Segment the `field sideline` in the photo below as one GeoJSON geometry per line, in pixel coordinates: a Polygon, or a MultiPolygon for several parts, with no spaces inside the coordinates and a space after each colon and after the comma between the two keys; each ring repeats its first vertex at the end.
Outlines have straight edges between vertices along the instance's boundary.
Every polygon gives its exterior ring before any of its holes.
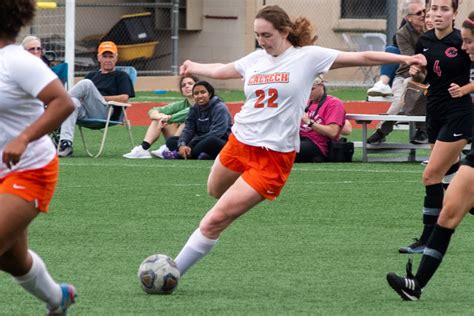
{"type": "MultiPolygon", "coordinates": [[[[323,314],[328,315],[451,315],[472,314],[473,265],[472,221],[469,217],[454,236],[450,249],[437,275],[426,289],[420,302],[402,302],[386,284],[385,274],[390,271],[402,273],[408,256],[397,254],[398,247],[410,243],[419,231],[423,190],[420,179],[423,168],[419,163],[396,163],[296,164],[281,196],[274,202],[264,202],[234,224],[222,237],[215,249],[185,276],[172,296],[152,296],[144,294],[140,288],[136,274],[140,261],[154,253],[164,253],[174,257],[204,214],[215,202],[206,194],[206,183],[211,161],[126,160],[119,157],[128,149],[123,128],[112,128],[104,158],[95,159],[87,158],[77,138],[76,158],[61,160],[60,180],[50,213],[39,217],[30,227],[30,246],[43,257],[55,279],[73,283],[80,293],[76,305],[71,308],[70,315],[223,315],[323,314]]],[[[17,286],[6,274],[0,274],[1,315],[44,315],[44,306],[17,286]]],[[[145,127],[133,127],[137,143],[145,132],[145,127]]],[[[420,256],[413,256],[417,267],[420,256]]]]}

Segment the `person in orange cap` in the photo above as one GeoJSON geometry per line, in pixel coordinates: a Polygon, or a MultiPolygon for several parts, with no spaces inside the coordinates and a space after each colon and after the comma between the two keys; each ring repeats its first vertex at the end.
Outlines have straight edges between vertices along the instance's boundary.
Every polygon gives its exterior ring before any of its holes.
{"type": "MultiPolygon", "coordinates": [[[[105,41],[100,43],[97,56],[100,66],[99,70],[90,72],[69,91],[75,106],[74,112],[65,120],[61,126],[60,145],[58,153],[59,157],[70,157],[73,153],[73,143],[75,127],[77,120],[87,118],[106,119],[107,113],[107,101],[127,102],[129,98],[134,97],[135,94],[132,82],[128,75],[124,72],[114,70],[118,59],[118,50],[116,44],[110,41],[105,41]]],[[[114,107],[114,111],[110,120],[118,120],[122,114],[122,109],[119,107],[114,107]]]]}

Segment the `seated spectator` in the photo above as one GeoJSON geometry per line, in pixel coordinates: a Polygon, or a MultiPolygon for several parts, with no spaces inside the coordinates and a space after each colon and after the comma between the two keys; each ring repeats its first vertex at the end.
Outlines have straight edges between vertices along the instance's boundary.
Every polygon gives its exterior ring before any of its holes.
{"type": "MultiPolygon", "coordinates": [[[[367,90],[367,95],[374,97],[376,96],[385,97],[393,96],[392,86],[399,64],[388,64],[386,65],[380,65],[380,74],[379,79],[372,87],[367,90]]],[[[397,42],[395,34],[392,40],[393,44],[386,46],[385,51],[389,53],[400,54],[400,50],[397,42]]],[[[402,19],[399,29],[403,27],[406,23],[406,19],[402,19]]]]}
{"type": "Polygon", "coordinates": [[[165,159],[174,159],[178,158],[189,159],[215,159],[227,141],[231,131],[232,119],[230,112],[224,102],[216,95],[213,87],[207,81],[197,81],[193,87],[192,92],[195,103],[191,108],[186,119],[184,128],[181,136],[170,137],[166,142],[169,151],[162,152],[165,159]]]}
{"type": "MultiPolygon", "coordinates": [[[[130,77],[124,72],[115,70],[115,66],[118,58],[118,51],[116,46],[113,42],[107,41],[101,43],[98,48],[98,53],[97,57],[100,65],[100,70],[88,73],[84,79],[78,82],[69,92],[75,106],[74,112],[61,124],[59,157],[70,157],[73,153],[73,145],[75,125],[78,119],[92,118],[101,119],[106,119],[108,106],[106,102],[111,101],[122,102],[126,103],[130,98],[135,96],[134,88],[130,77]]],[[[110,120],[119,120],[122,114],[122,107],[115,107],[110,120]]]]}
{"type": "Polygon", "coordinates": [[[29,35],[31,36],[26,36],[23,40],[21,46],[26,50],[32,54],[40,58],[49,66],[51,66],[49,61],[44,55],[44,51],[42,47],[41,39],[35,36],[29,35]]]}
{"type": "Polygon", "coordinates": [[[351,132],[351,128],[350,124],[345,118],[345,110],[342,101],[335,97],[326,94],[326,89],[322,75],[320,75],[314,80],[311,90],[310,99],[306,108],[300,126],[300,151],[296,154],[295,162],[323,162],[327,160],[328,152],[328,142],[332,140],[337,140],[344,129],[346,134],[351,132]]]}
{"type": "MultiPolygon", "coordinates": [[[[399,46],[401,54],[410,56],[415,55],[416,43],[424,30],[425,20],[425,13],[424,0],[407,0],[404,4],[403,13],[407,22],[403,27],[399,29],[396,33],[397,42],[399,46]]],[[[401,64],[397,70],[395,78],[392,87],[394,96],[387,114],[396,115],[402,113],[407,86],[411,79],[409,72],[409,65],[401,64]]],[[[391,133],[396,122],[389,121],[380,122],[375,133],[368,137],[367,142],[370,144],[379,144],[385,142],[387,135],[391,133]]],[[[408,115],[419,115],[424,109],[426,102],[423,98],[425,96],[419,91],[413,90],[420,99],[415,101],[412,97],[406,98],[410,104],[409,108],[416,110],[412,113],[404,112],[408,115]],[[412,104],[413,102],[417,102],[417,108],[412,104]]],[[[427,143],[426,124],[419,121],[416,125],[417,130],[411,142],[415,144],[422,144],[427,143]]]]}
{"type": "Polygon", "coordinates": [[[152,154],[163,159],[161,152],[168,149],[165,145],[154,151],[150,152],[150,148],[158,139],[162,132],[166,140],[167,139],[172,136],[180,136],[184,127],[184,122],[193,103],[192,92],[193,85],[199,80],[195,77],[189,76],[183,76],[180,80],[179,86],[181,93],[185,98],[162,107],[154,107],[148,112],[149,116],[152,121],[141,144],[135,147],[128,153],[123,155],[124,158],[135,159],[141,159],[152,158],[152,154]]]}

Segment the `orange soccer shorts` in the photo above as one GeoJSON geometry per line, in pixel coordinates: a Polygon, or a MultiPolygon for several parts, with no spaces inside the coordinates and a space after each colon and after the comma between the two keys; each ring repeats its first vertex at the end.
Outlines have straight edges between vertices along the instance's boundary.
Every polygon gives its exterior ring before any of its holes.
{"type": "Polygon", "coordinates": [[[49,204],[53,196],[58,178],[58,169],[59,163],[58,158],[56,155],[55,158],[44,167],[37,169],[14,172],[11,173],[4,178],[0,179],[0,193],[7,193],[15,195],[29,202],[34,202],[37,209],[42,212],[47,212],[49,204]]]}
{"type": "Polygon", "coordinates": [[[273,151],[265,148],[252,146],[244,144],[238,141],[232,133],[228,141],[219,154],[220,162],[226,167],[236,172],[240,172],[243,179],[248,184],[266,199],[273,200],[279,195],[289,176],[296,156],[296,151],[285,153],[273,151]]]}

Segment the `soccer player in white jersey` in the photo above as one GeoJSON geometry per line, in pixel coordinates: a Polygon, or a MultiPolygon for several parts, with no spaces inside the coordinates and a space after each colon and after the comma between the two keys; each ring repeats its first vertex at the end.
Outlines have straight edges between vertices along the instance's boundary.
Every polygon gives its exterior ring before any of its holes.
{"type": "Polygon", "coordinates": [[[317,75],[339,67],[399,63],[414,64],[425,64],[426,60],[421,56],[407,56],[378,52],[343,52],[311,45],[315,42],[310,22],[302,17],[292,22],[286,12],[277,6],[267,6],[258,11],[254,24],[254,31],[259,44],[264,49],[253,52],[237,61],[226,64],[202,64],[186,60],[180,68],[181,74],[196,74],[218,79],[242,78],[246,81],[244,89],[246,100],[241,112],[237,114],[230,138],[212,167],[208,181],[208,193],[218,199],[217,203],[209,210],[176,258],[179,269],[182,275],[201,258],[207,254],[216,243],[220,234],[236,219],[265,199],[273,200],[278,196],[290,173],[295,157],[295,153],[299,148],[299,126],[310,91],[312,83],[317,75]]]}
{"type": "MultiPolygon", "coordinates": [[[[59,79],[41,60],[14,43],[21,28],[32,20],[35,10],[36,0],[1,0],[0,5],[0,184],[0,269],[10,274],[18,284],[47,305],[48,313],[52,315],[63,315],[70,304],[74,303],[75,290],[72,285],[65,284],[59,285],[52,279],[39,255],[28,249],[27,236],[27,228],[40,212],[47,212],[49,203],[53,195],[58,175],[58,160],[54,146],[47,134],[59,126],[63,120],[67,118],[74,108],[72,102],[59,79]],[[48,104],[48,108],[44,111],[44,104],[48,104]]],[[[16,314],[23,314],[19,305],[16,314]]]]}

